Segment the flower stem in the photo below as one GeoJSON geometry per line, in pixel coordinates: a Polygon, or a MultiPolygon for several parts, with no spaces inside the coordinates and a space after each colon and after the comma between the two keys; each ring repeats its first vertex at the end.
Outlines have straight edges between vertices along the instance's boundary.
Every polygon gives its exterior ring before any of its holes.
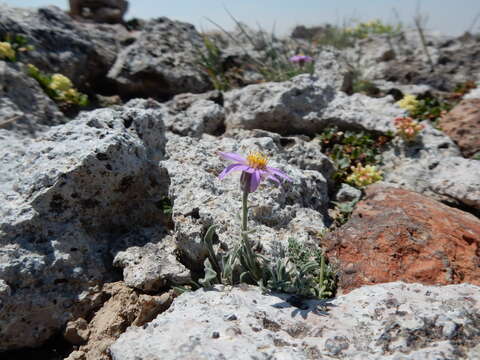
{"type": "Polygon", "coordinates": [[[249,245],[248,242],[248,237],[247,233],[248,229],[248,194],[249,194],[248,190],[244,189],[243,191],[242,198],[242,238],[245,244],[245,245],[249,245]]]}

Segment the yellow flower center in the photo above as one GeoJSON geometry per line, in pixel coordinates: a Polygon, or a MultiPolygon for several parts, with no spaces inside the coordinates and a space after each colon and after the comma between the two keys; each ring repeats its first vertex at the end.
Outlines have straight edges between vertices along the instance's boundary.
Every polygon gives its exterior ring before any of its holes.
{"type": "Polygon", "coordinates": [[[258,169],[265,169],[267,165],[268,161],[268,157],[263,154],[259,152],[250,152],[247,157],[248,166],[258,169]]]}

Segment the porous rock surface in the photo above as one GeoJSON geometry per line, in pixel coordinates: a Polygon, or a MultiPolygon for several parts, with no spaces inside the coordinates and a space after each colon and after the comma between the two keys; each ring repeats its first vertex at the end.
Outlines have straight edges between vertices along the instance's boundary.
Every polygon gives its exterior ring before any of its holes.
{"type": "Polygon", "coordinates": [[[201,71],[196,63],[197,49],[203,49],[204,46],[200,35],[191,24],[171,20],[164,17],[148,21],[134,43],[126,47],[119,53],[115,63],[108,73],[108,78],[112,80],[121,94],[131,97],[151,97],[160,98],[186,92],[200,93],[211,89],[211,85],[205,74],[201,71]]]}
{"type": "Polygon", "coordinates": [[[232,162],[219,158],[218,152],[233,152],[246,155],[250,151],[261,150],[271,157],[270,166],[282,169],[293,179],[293,183],[285,183],[280,186],[265,181],[255,193],[250,194],[249,199],[250,212],[248,225],[256,231],[251,237],[260,239],[267,252],[272,254],[274,248],[281,244],[286,245],[288,238],[294,236],[300,241],[312,241],[325,226],[324,218],[329,199],[327,177],[332,173],[331,162],[324,156],[320,156],[316,170],[309,170],[308,165],[301,168],[289,164],[289,160],[295,156],[294,147],[284,149],[277,134],[278,143],[269,136],[248,137],[245,133],[237,139],[230,137],[216,138],[207,135],[199,139],[169,134],[166,149],[167,160],[161,162],[160,166],[167,169],[170,179],[169,196],[173,202],[173,218],[177,246],[192,264],[201,264],[206,253],[201,241],[209,226],[215,225],[220,242],[230,248],[239,242],[240,226],[241,193],[238,172],[230,175],[223,180],[218,180],[218,174],[232,162]],[[326,170],[325,175],[318,171],[323,166],[326,170]]]}
{"type": "Polygon", "coordinates": [[[334,86],[336,90],[346,92],[351,91],[354,76],[352,67],[348,65],[348,64],[342,53],[338,50],[332,47],[324,47],[315,58],[314,73],[318,78],[334,86]]]}
{"type": "MultiPolygon", "coordinates": [[[[115,272],[111,271],[112,259],[121,248],[111,246],[119,239],[134,231],[146,232],[149,227],[157,235],[151,237],[159,242],[161,238],[158,234],[164,232],[162,213],[157,204],[168,188],[168,178],[162,174],[157,165],[164,152],[165,139],[163,121],[152,110],[121,108],[116,110],[106,109],[85,113],[77,119],[59,127],[54,127],[36,138],[19,138],[13,133],[4,130],[0,131],[0,198],[2,205],[0,212],[0,277],[2,284],[0,295],[0,350],[39,345],[50,337],[72,317],[79,316],[97,304],[96,286],[116,278],[115,272]]],[[[145,236],[130,236],[127,246],[144,245],[150,238],[145,236]]]]}
{"type": "Polygon", "coordinates": [[[48,126],[56,125],[64,122],[65,118],[56,105],[45,93],[36,81],[25,74],[25,70],[19,65],[7,62],[0,61],[0,128],[11,130],[19,134],[25,134],[32,135],[48,126]]]}
{"type": "Polygon", "coordinates": [[[297,76],[288,81],[279,83],[264,83],[230,91],[225,94],[226,125],[227,130],[235,128],[250,129],[261,129],[276,132],[284,135],[301,133],[311,135],[316,134],[329,125],[335,125],[347,129],[363,129],[372,131],[383,132],[393,130],[392,119],[403,114],[402,110],[392,104],[394,99],[390,97],[375,99],[359,94],[348,96],[344,93],[336,90],[335,82],[330,83],[314,76],[304,74],[297,76]]]}
{"type": "Polygon", "coordinates": [[[122,25],[94,24],[86,24],[75,21],[58,7],[52,6],[35,9],[15,8],[0,3],[0,40],[8,33],[24,36],[33,49],[29,51],[21,53],[20,59],[25,63],[32,63],[45,73],[60,73],[70,78],[76,86],[88,87],[87,83],[96,84],[100,79],[104,79],[109,69],[114,63],[122,42],[130,36],[122,25]]]}
{"type": "Polygon", "coordinates": [[[401,35],[394,36],[382,35],[374,35],[358,42],[354,48],[345,51],[347,57],[351,63],[357,64],[362,70],[363,78],[369,80],[386,80],[394,83],[427,85],[437,90],[444,91],[453,91],[457,84],[472,80],[472,75],[477,74],[480,68],[478,45],[480,41],[478,36],[466,36],[454,37],[442,35],[434,32],[425,32],[426,42],[426,51],[417,31],[405,29],[401,35]],[[432,61],[431,65],[427,53],[432,61]]]}
{"type": "Polygon", "coordinates": [[[113,261],[113,265],[123,269],[123,278],[126,285],[138,289],[149,292],[154,292],[173,284],[177,285],[190,283],[191,279],[190,275],[190,271],[177,261],[175,242],[171,236],[165,236],[164,229],[153,227],[154,228],[141,229],[141,231],[131,232],[116,241],[112,246],[111,252],[114,257],[113,261]]]}
{"type": "Polygon", "coordinates": [[[412,142],[406,142],[400,139],[394,139],[383,154],[382,167],[384,181],[390,185],[407,189],[423,194],[438,200],[458,206],[466,206],[474,209],[480,209],[480,161],[461,157],[460,150],[450,138],[440,131],[425,123],[425,128],[417,140],[412,142]]]}
{"type": "Polygon", "coordinates": [[[380,184],[375,184],[367,187],[365,198],[357,204],[349,221],[340,228],[326,236],[322,241],[327,250],[328,258],[337,263],[340,270],[339,277],[339,287],[344,293],[365,285],[395,281],[418,282],[423,284],[444,285],[466,282],[480,286],[480,220],[471,214],[450,207],[411,191],[386,187],[380,184]]]}
{"type": "Polygon", "coordinates": [[[457,143],[462,152],[465,157],[469,157],[479,152],[480,152],[480,99],[468,99],[463,101],[454,108],[446,115],[440,119],[439,125],[443,131],[457,143]]]}
{"type": "Polygon", "coordinates": [[[439,287],[397,282],[363,287],[328,302],[316,300],[305,302],[301,310],[289,304],[287,295],[280,294],[264,295],[257,288],[249,287],[224,288],[218,287],[211,291],[200,290],[182,295],[175,300],[171,308],[144,327],[131,327],[109,348],[113,360],[208,359],[341,359],[474,359],[480,357],[480,287],[467,284],[439,287]]]}
{"type": "Polygon", "coordinates": [[[162,118],[165,125],[166,131],[179,135],[193,137],[200,137],[204,134],[219,135],[224,131],[225,112],[222,106],[218,102],[223,98],[218,99],[215,91],[206,94],[182,94],[175,97],[171,101],[164,103],[160,103],[152,99],[132,99],[124,106],[129,107],[156,110],[162,118]]]}

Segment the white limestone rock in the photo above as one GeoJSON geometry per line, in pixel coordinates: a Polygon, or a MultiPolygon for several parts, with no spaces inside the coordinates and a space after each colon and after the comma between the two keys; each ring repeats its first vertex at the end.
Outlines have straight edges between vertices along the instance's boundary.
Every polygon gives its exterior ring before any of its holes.
{"type": "Polygon", "coordinates": [[[393,360],[404,359],[474,359],[480,355],[478,344],[480,337],[480,288],[469,284],[453,285],[440,287],[397,282],[363,287],[330,301],[307,300],[298,308],[291,305],[293,298],[283,294],[273,294],[263,295],[258,288],[245,286],[230,288],[218,287],[210,291],[200,290],[183,294],[175,300],[171,308],[144,327],[131,327],[109,348],[113,360],[234,359],[363,359],[393,360]]]}

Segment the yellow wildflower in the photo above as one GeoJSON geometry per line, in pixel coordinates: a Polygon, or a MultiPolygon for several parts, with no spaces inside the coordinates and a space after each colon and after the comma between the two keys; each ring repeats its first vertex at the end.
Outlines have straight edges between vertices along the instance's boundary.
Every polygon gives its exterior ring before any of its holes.
{"type": "Polygon", "coordinates": [[[404,96],[402,100],[398,101],[397,103],[401,108],[410,112],[414,112],[417,108],[419,104],[419,102],[415,96],[410,94],[408,94],[404,96]]]}
{"type": "Polygon", "coordinates": [[[363,166],[358,163],[356,167],[351,166],[352,174],[347,177],[346,181],[358,187],[363,187],[369,185],[378,181],[382,180],[381,171],[377,170],[375,166],[369,165],[363,166]]]}
{"type": "Polygon", "coordinates": [[[71,80],[67,77],[61,74],[55,74],[52,76],[52,80],[49,86],[52,90],[56,90],[62,92],[64,92],[70,90],[73,86],[71,80]]]}
{"type": "Polygon", "coordinates": [[[9,42],[0,42],[0,59],[5,59],[12,60],[12,62],[15,58],[15,54],[16,56],[15,50],[14,50],[9,42]]]}

